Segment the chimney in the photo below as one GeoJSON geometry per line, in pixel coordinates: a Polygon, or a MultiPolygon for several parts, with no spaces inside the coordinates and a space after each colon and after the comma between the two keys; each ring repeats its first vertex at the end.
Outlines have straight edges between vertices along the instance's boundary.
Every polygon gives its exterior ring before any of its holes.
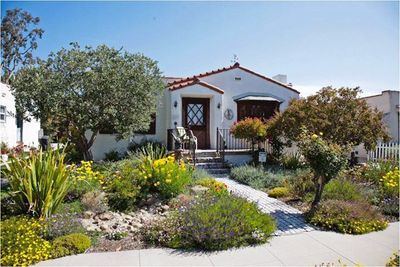
{"type": "Polygon", "coordinates": [[[273,79],[284,84],[287,84],[287,75],[283,74],[279,74],[272,77],[272,79],[273,79]]]}

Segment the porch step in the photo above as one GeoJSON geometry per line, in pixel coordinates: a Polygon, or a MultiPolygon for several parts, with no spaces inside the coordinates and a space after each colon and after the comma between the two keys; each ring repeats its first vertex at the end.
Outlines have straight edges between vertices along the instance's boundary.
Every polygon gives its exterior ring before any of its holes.
{"type": "Polygon", "coordinates": [[[209,169],[222,169],[226,167],[222,161],[215,161],[213,162],[196,162],[196,167],[202,169],[208,170],[209,169]]]}
{"type": "MultiPolygon", "coordinates": [[[[222,162],[222,158],[218,157],[198,157],[196,154],[196,166],[199,163],[217,163],[222,162]]],[[[192,162],[192,158],[189,158],[189,162],[192,162]]]]}

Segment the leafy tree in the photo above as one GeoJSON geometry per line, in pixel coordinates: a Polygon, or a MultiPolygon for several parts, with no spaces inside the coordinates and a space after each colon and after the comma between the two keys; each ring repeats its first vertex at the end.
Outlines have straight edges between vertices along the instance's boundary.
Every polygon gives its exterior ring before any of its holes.
{"type": "Polygon", "coordinates": [[[44,31],[40,28],[36,27],[40,21],[39,17],[33,17],[29,12],[18,9],[14,9],[12,10],[7,10],[5,15],[1,23],[1,43],[2,61],[1,65],[2,69],[2,74],[1,79],[4,83],[9,84],[18,66],[34,63],[32,52],[37,48],[37,39],[42,37],[44,31]]]}
{"type": "Polygon", "coordinates": [[[325,186],[331,179],[335,178],[346,164],[347,160],[346,156],[347,149],[344,148],[336,144],[329,143],[322,138],[322,133],[319,137],[316,133],[311,135],[304,129],[301,135],[301,139],[299,143],[299,147],[302,154],[305,158],[313,171],[315,188],[315,196],[312,204],[311,211],[313,211],[320,201],[322,196],[323,190],[325,186]]]}
{"type": "Polygon", "coordinates": [[[367,150],[375,147],[377,140],[381,138],[385,140],[389,137],[382,120],[383,114],[377,110],[370,108],[366,101],[357,97],[361,91],[359,88],[341,88],[337,89],[330,87],[324,87],[316,94],[303,99],[292,100],[286,110],[281,113],[276,113],[274,117],[268,121],[268,133],[274,136],[278,136],[283,140],[296,142],[301,140],[302,127],[313,133],[322,133],[325,140],[342,146],[346,146],[350,145],[355,146],[363,143],[367,150]]]}
{"type": "Polygon", "coordinates": [[[118,138],[128,137],[138,132],[147,130],[151,121],[151,116],[156,110],[156,105],[164,87],[156,61],[150,59],[141,54],[132,54],[102,45],[96,48],[86,47],[82,49],[75,42],[70,49],[62,49],[56,53],[51,53],[46,61],[41,60],[35,65],[22,68],[17,74],[17,78],[13,84],[14,93],[17,100],[17,107],[22,111],[28,112],[36,118],[40,118],[46,129],[51,132],[65,134],[76,146],[77,150],[81,152],[86,160],[93,158],[90,149],[99,131],[114,129],[118,134],[118,138]]]}

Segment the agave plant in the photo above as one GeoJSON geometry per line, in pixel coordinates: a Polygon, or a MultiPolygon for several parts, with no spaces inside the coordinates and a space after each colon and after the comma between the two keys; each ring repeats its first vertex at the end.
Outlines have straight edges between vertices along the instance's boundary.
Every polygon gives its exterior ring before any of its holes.
{"type": "Polygon", "coordinates": [[[12,192],[12,195],[23,210],[32,215],[46,218],[53,214],[62,202],[74,179],[70,175],[70,169],[64,163],[65,155],[64,150],[51,150],[43,151],[41,150],[37,153],[32,154],[28,159],[11,157],[11,162],[7,165],[6,175],[9,181],[12,192]]]}
{"type": "Polygon", "coordinates": [[[139,158],[150,158],[151,160],[155,160],[160,159],[166,157],[167,153],[166,147],[165,146],[149,143],[148,143],[140,149],[138,153],[139,158]]]}

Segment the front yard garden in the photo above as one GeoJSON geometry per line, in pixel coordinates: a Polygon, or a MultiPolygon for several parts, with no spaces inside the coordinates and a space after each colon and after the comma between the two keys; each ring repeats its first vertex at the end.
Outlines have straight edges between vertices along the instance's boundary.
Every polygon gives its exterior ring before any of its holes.
{"type": "Polygon", "coordinates": [[[225,185],[193,169],[182,161],[177,161],[173,155],[167,155],[163,147],[148,145],[137,150],[125,159],[115,162],[93,163],[89,161],[73,164],[65,161],[66,154],[61,150],[33,151],[29,158],[10,157],[10,162],[3,171],[2,177],[6,177],[9,182],[8,186],[2,189],[1,255],[1,265],[27,266],[43,260],[81,253],[99,251],[112,251],[159,246],[186,249],[218,250],[266,242],[275,228],[275,223],[271,216],[260,212],[256,205],[241,198],[230,195],[225,185]]]}

